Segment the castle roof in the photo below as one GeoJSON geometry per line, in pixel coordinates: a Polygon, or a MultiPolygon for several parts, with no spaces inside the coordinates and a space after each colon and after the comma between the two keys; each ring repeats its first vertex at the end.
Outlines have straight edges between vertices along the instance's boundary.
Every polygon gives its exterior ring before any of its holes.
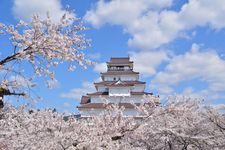
{"type": "Polygon", "coordinates": [[[111,58],[109,62],[106,63],[111,64],[125,64],[132,63],[134,62],[129,60],[131,59],[128,57],[113,57],[115,58],[111,58]]]}
{"type": "MultiPolygon", "coordinates": [[[[100,81],[102,82],[93,83],[96,85],[105,85],[105,86],[114,84],[119,81],[100,81]]],[[[124,85],[125,84],[134,84],[132,85],[137,84],[144,84],[147,82],[135,81],[122,81],[124,85]]]]}
{"type": "Polygon", "coordinates": [[[125,82],[126,81],[123,81],[119,80],[115,82],[106,86],[111,87],[115,87],[126,86],[124,87],[134,86],[134,84],[125,82]]]}
{"type": "MultiPolygon", "coordinates": [[[[110,93],[106,92],[96,92],[92,93],[89,93],[86,95],[91,96],[96,96],[107,95],[110,93]]],[[[130,91],[131,95],[153,95],[153,93],[143,92],[131,92],[130,91]]]]}
{"type": "Polygon", "coordinates": [[[90,103],[90,97],[86,96],[82,96],[80,104],[85,104],[90,103]]]}

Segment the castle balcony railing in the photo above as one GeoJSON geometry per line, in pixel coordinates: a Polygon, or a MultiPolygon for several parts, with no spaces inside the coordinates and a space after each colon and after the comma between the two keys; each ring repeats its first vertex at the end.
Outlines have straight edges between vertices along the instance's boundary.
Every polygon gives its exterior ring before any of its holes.
{"type": "Polygon", "coordinates": [[[109,68],[108,71],[132,71],[132,69],[130,68],[109,68]]]}

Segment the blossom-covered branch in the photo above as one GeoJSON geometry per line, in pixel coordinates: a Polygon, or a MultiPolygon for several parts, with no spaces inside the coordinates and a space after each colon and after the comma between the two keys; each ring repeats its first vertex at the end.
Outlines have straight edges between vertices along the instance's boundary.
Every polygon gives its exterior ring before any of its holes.
{"type": "Polygon", "coordinates": [[[198,101],[194,99],[180,97],[175,100],[170,100],[165,106],[151,107],[144,105],[137,108],[143,116],[138,118],[123,116],[123,108],[120,108],[116,105],[106,110],[103,114],[89,118],[78,119],[73,116],[66,116],[48,109],[42,110],[32,110],[28,111],[26,107],[16,108],[8,105],[1,110],[0,114],[0,148],[9,149],[60,149],[65,149],[69,150],[78,149],[129,149],[133,150],[140,149],[160,149],[173,150],[182,149],[187,150],[202,149],[206,150],[219,149],[223,149],[225,145],[224,122],[225,118],[224,113],[224,109],[219,111],[212,106],[206,107],[198,101]]]}
{"type": "Polygon", "coordinates": [[[31,64],[35,74],[38,76],[43,76],[54,80],[54,73],[52,70],[52,66],[56,66],[61,63],[65,62],[69,62],[68,70],[73,71],[76,65],[86,68],[86,65],[90,65],[93,63],[86,59],[84,54],[82,50],[89,46],[89,42],[82,33],[86,28],[83,26],[81,21],[68,13],[66,13],[61,19],[59,23],[53,22],[50,17],[47,16],[46,19],[42,20],[36,15],[33,16],[32,21],[28,24],[22,21],[21,21],[15,26],[10,25],[10,26],[0,23],[0,34],[3,36],[9,36],[11,41],[14,46],[14,50],[11,52],[4,53],[2,48],[1,50],[3,55],[1,55],[0,60],[0,71],[4,73],[3,78],[0,79],[0,86],[5,89],[20,88],[16,83],[17,81],[12,82],[9,78],[13,76],[18,76],[30,82],[33,80],[33,76],[31,77],[27,77],[21,68],[21,64],[27,63],[31,64]]]}

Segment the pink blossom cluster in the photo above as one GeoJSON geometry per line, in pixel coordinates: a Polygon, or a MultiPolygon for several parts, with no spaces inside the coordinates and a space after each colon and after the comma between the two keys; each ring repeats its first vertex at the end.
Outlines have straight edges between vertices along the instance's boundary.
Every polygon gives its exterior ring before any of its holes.
{"type": "Polygon", "coordinates": [[[27,81],[29,88],[36,84],[30,84],[33,80],[35,76],[43,76],[51,80],[54,80],[55,75],[52,68],[57,65],[66,62],[70,71],[73,71],[77,65],[78,65],[86,69],[86,65],[90,65],[94,63],[85,58],[85,54],[82,52],[89,44],[89,40],[87,40],[82,32],[86,29],[82,23],[79,19],[75,18],[68,14],[65,14],[61,19],[60,23],[54,23],[49,16],[45,20],[41,20],[38,16],[33,16],[32,21],[28,24],[22,21],[19,22],[16,26],[10,25],[9,26],[2,23],[0,23],[0,35],[2,36],[9,37],[11,42],[14,47],[11,52],[1,53],[5,55],[0,55],[0,69],[1,73],[5,74],[3,78],[0,79],[0,87],[4,88],[17,90],[21,90],[21,87],[17,80],[11,79],[17,77],[26,81],[27,81]],[[30,64],[29,71],[25,71],[25,69],[23,66],[26,64],[30,64]],[[28,76],[26,72],[32,72],[33,69],[33,74],[28,76]],[[8,56],[5,54],[9,53],[8,56]]]}
{"type": "Polygon", "coordinates": [[[109,108],[103,113],[101,115],[89,118],[77,118],[73,116],[68,117],[63,114],[48,109],[42,110],[29,110],[25,107],[16,108],[8,105],[3,108],[0,113],[0,149],[9,150],[15,149],[34,150],[38,149],[42,150],[49,149],[65,150],[90,149],[107,149],[119,150],[123,149],[140,150],[149,149],[182,150],[191,150],[202,149],[206,150],[219,149],[224,149],[225,145],[225,122],[224,107],[217,108],[210,106],[205,106],[197,100],[179,97],[168,101],[165,106],[143,105],[136,109],[142,113],[142,117],[127,117],[123,115],[123,109],[121,109],[117,106],[109,108]]]}

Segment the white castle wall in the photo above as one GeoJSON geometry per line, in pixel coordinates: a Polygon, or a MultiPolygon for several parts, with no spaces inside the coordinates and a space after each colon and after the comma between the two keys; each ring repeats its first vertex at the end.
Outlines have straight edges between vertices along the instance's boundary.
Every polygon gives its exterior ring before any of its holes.
{"type": "Polygon", "coordinates": [[[107,92],[109,90],[107,89],[106,88],[104,85],[99,85],[97,88],[97,91],[100,92],[107,92]]]}
{"type": "MultiPolygon", "coordinates": [[[[83,109],[80,111],[81,115],[82,116],[86,116],[84,117],[92,116],[96,116],[104,112],[105,109],[83,109]]],[[[137,110],[133,109],[125,109],[123,112],[124,115],[127,116],[139,116],[139,112],[138,114],[137,110]]]]}
{"type": "Polygon", "coordinates": [[[138,103],[143,102],[141,101],[147,102],[147,98],[146,100],[142,95],[134,95],[132,96],[122,97],[114,96],[110,97],[106,96],[91,96],[91,103],[103,103],[107,101],[109,103],[138,103]]]}
{"type": "Polygon", "coordinates": [[[109,90],[109,96],[130,96],[130,87],[110,87],[109,90]]]}
{"type": "MultiPolygon", "coordinates": [[[[145,85],[143,84],[136,84],[135,86],[129,87],[127,87],[131,90],[129,91],[136,92],[143,92],[145,88],[145,85]]],[[[97,90],[99,92],[104,92],[108,91],[107,87],[103,85],[98,85],[97,90]]],[[[114,92],[116,91],[111,91],[114,92]]]]}
{"type": "Polygon", "coordinates": [[[145,87],[146,86],[142,84],[138,84],[133,87],[131,89],[132,92],[144,92],[145,87]]]}
{"type": "Polygon", "coordinates": [[[138,80],[138,75],[105,75],[104,77],[104,81],[118,81],[120,79],[122,81],[133,81],[138,80]]]}

